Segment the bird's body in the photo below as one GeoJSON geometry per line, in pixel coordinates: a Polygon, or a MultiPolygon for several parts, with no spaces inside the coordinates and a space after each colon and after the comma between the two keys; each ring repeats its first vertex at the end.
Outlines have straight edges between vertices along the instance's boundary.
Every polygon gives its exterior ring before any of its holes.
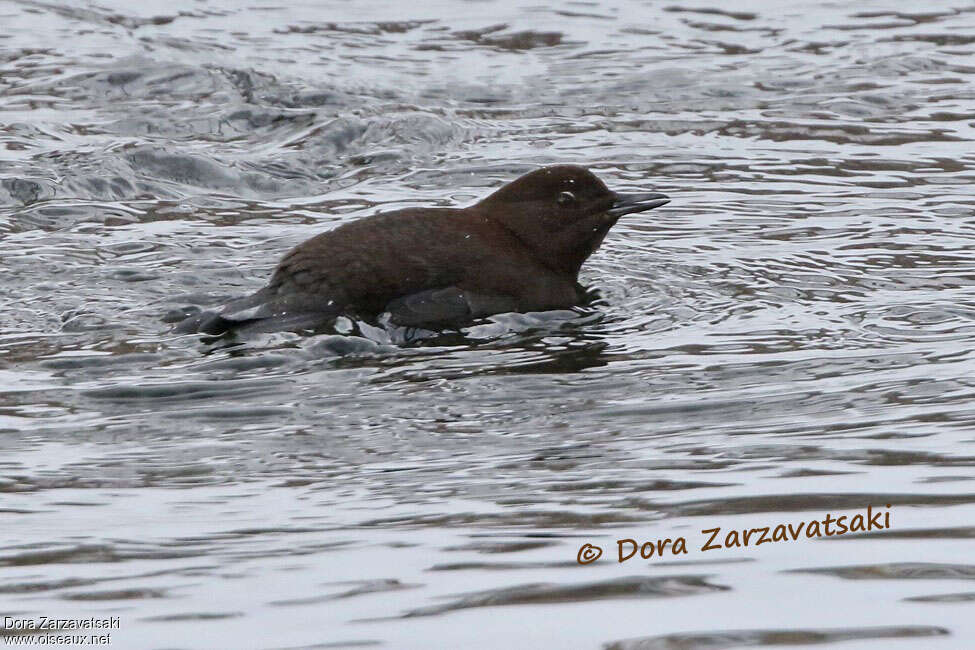
{"type": "Polygon", "coordinates": [[[561,166],[540,169],[513,181],[469,208],[412,208],[369,216],[315,236],[294,248],[281,260],[267,286],[250,296],[228,303],[218,312],[208,312],[189,317],[177,326],[177,331],[217,334],[240,328],[265,331],[315,328],[343,314],[370,316],[389,311],[392,323],[409,326],[454,324],[492,314],[511,311],[535,311],[571,307],[582,299],[577,280],[580,264],[597,248],[608,230],[622,214],[644,210],[668,202],[663,195],[649,194],[621,199],[584,168],[561,166]]]}

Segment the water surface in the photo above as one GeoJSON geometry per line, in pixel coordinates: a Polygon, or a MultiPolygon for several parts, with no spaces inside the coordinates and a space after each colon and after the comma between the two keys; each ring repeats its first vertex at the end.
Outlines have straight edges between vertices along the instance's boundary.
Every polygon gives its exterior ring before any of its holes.
{"type": "Polygon", "coordinates": [[[68,3],[9,0],[0,6],[0,528],[0,611],[18,618],[120,616],[112,645],[127,648],[716,648],[782,646],[969,648],[975,638],[972,539],[975,534],[975,300],[975,152],[975,5],[949,3],[774,1],[727,11],[722,3],[589,2],[299,3],[244,6],[231,0],[68,3]],[[226,347],[172,334],[164,313],[257,290],[284,251],[313,234],[385,208],[468,204],[522,173],[551,162],[588,165],[615,190],[667,192],[671,205],[620,222],[582,272],[600,299],[578,312],[497,316],[458,332],[407,345],[370,330],[355,336],[267,335],[226,347]],[[892,514],[886,530],[701,552],[705,529],[741,530],[866,512],[868,505],[892,514]],[[616,562],[616,539],[686,538],[688,553],[616,562]],[[576,553],[587,542],[603,548],[600,560],[580,567],[576,553]]]}

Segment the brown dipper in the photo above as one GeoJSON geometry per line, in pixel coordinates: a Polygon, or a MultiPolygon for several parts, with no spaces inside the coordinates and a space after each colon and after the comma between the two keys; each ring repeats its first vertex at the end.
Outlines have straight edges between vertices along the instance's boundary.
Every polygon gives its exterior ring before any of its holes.
{"type": "Polygon", "coordinates": [[[229,302],[218,312],[205,312],[187,318],[176,326],[177,333],[199,332],[215,335],[231,330],[270,331],[310,329],[328,323],[341,314],[372,316],[389,311],[391,323],[406,326],[431,326],[455,324],[498,313],[566,308],[579,304],[583,295],[577,279],[581,265],[600,245],[610,228],[624,215],[648,210],[669,203],[667,195],[652,193],[622,195],[612,192],[595,176],[583,167],[563,165],[542,168],[524,175],[468,208],[408,208],[363,218],[318,235],[298,245],[280,261],[268,285],[250,296],[229,302]]]}

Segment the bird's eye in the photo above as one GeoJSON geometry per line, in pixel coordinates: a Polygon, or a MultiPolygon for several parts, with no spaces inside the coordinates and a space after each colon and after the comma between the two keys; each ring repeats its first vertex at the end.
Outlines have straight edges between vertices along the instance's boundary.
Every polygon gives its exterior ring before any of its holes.
{"type": "Polygon", "coordinates": [[[564,191],[559,193],[557,200],[559,205],[566,206],[572,205],[577,201],[575,196],[572,192],[564,191]]]}

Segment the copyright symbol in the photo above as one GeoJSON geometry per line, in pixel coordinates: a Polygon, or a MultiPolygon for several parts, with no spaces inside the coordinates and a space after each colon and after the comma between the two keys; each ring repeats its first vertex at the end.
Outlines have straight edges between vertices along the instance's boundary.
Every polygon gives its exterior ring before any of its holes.
{"type": "Polygon", "coordinates": [[[577,557],[577,562],[582,565],[590,564],[600,558],[602,554],[602,548],[586,543],[579,550],[577,557]]]}

